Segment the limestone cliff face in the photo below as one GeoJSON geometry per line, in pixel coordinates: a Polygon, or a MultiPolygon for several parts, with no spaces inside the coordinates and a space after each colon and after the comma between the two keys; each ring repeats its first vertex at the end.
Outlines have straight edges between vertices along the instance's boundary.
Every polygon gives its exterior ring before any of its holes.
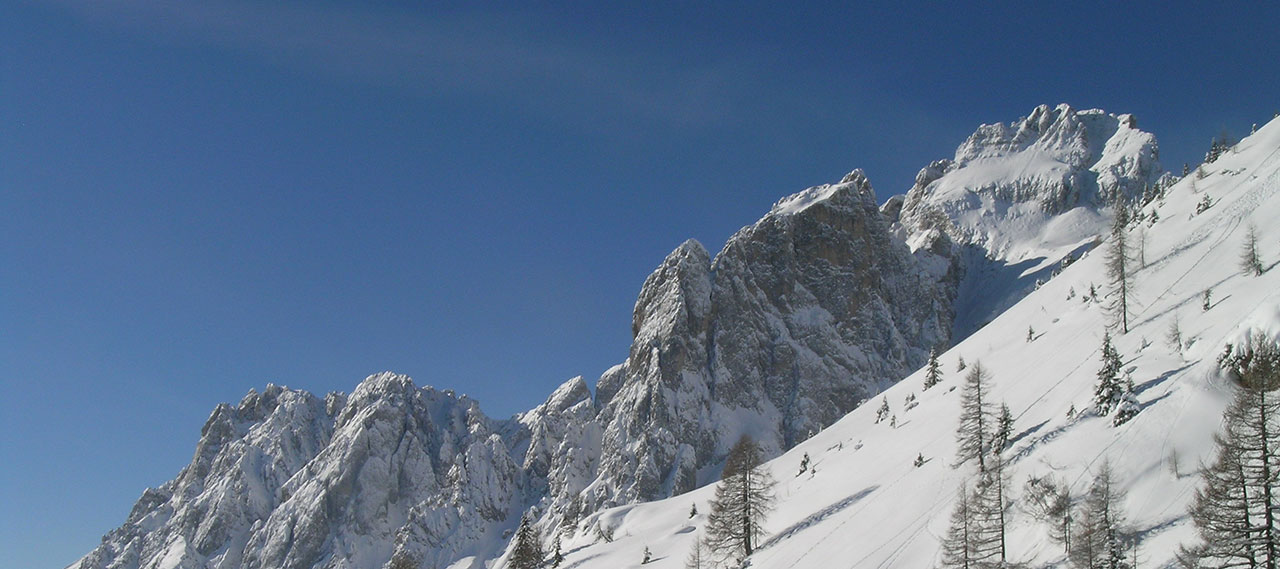
{"type": "Polygon", "coordinates": [[[1091,242],[1104,204],[1159,179],[1154,138],[1136,129],[1132,116],[1044,107],[1009,125],[983,125],[949,158],[922,168],[911,191],[878,207],[874,191],[862,171],[781,199],[760,220],[738,231],[714,257],[696,240],[680,244],[643,283],[632,316],[633,339],[623,362],[604,372],[593,392],[581,377],[564,382],[541,405],[506,420],[489,419],[475,401],[386,372],[368,377],[350,394],[323,397],[275,386],[215,409],[203,430],[191,462],[174,480],[143,493],[124,524],[75,565],[78,569],[271,568],[385,568],[395,556],[429,567],[482,567],[500,559],[522,514],[569,531],[590,531],[599,508],[679,494],[714,479],[728,447],[742,434],[751,434],[771,456],[806,439],[923,364],[931,348],[952,343],[1049,276],[1058,259],[1091,242]]]}
{"type": "Polygon", "coordinates": [[[717,462],[739,434],[752,433],[770,453],[782,451],[824,427],[920,364],[932,346],[949,340],[951,289],[945,279],[924,270],[879,212],[871,185],[859,170],[837,184],[814,187],[779,201],[765,217],[735,234],[713,261],[697,242],[685,242],[645,281],[632,318],[635,336],[627,361],[600,379],[601,422],[605,427],[601,476],[594,488],[601,503],[650,499],[689,490],[699,483],[698,473],[717,462]]]}

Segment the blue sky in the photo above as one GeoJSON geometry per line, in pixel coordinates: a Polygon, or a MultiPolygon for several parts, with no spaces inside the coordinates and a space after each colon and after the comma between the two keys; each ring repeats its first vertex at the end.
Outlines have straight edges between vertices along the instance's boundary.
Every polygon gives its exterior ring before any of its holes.
{"type": "Polygon", "coordinates": [[[1014,120],[1042,102],[1131,113],[1159,138],[1166,168],[1197,161],[1222,129],[1239,136],[1280,109],[1274,3],[1158,5],[991,3],[976,9],[865,3],[856,8],[802,10],[765,4],[649,2],[637,7],[526,3],[420,7],[418,3],[51,1],[0,5],[0,457],[0,566],[55,569],[73,561],[123,520],[143,489],[171,479],[190,458],[201,426],[214,406],[272,382],[317,392],[349,391],[367,374],[390,369],[477,397],[490,415],[505,416],[537,404],[556,384],[579,373],[592,380],[627,353],[632,303],[644,278],[674,246],[693,236],[713,250],[785,195],[864,167],[881,198],[906,190],[919,167],[946,156],[980,123],[1014,120]]]}

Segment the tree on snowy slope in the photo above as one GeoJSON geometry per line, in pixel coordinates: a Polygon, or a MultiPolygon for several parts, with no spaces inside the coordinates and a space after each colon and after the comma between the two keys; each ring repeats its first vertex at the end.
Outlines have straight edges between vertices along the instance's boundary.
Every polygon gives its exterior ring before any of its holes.
{"type": "Polygon", "coordinates": [[[957,430],[957,450],[956,467],[976,457],[980,471],[986,472],[986,454],[991,450],[992,432],[994,424],[987,402],[990,378],[980,362],[975,361],[966,377],[960,401],[961,409],[960,421],[957,430]]]}
{"type": "Polygon", "coordinates": [[[1116,212],[1111,231],[1112,237],[1105,259],[1105,266],[1112,289],[1110,293],[1112,297],[1108,308],[1114,320],[1114,324],[1121,328],[1122,333],[1128,333],[1129,306],[1133,279],[1130,247],[1127,240],[1127,227],[1129,220],[1126,207],[1122,199],[1118,199],[1115,208],[1116,212]]]}
{"type": "Polygon", "coordinates": [[[1251,224],[1247,227],[1245,239],[1242,248],[1240,258],[1240,267],[1246,275],[1257,276],[1261,276],[1264,271],[1258,250],[1257,242],[1258,240],[1256,227],[1251,224]]]}
{"type": "Polygon", "coordinates": [[[702,569],[711,567],[711,560],[707,557],[706,547],[701,539],[695,539],[685,560],[685,569],[702,569]]]}
{"type": "Polygon", "coordinates": [[[1280,399],[1274,391],[1280,384],[1280,345],[1257,334],[1241,350],[1231,346],[1218,363],[1240,384],[1233,402],[1224,413],[1224,433],[1215,436],[1218,452],[1215,462],[1203,471],[1203,486],[1198,490],[1190,513],[1203,544],[1183,551],[1183,557],[1198,558],[1198,565],[1204,567],[1233,567],[1242,566],[1275,569],[1280,565],[1280,522],[1277,518],[1280,495],[1280,399]]]}
{"type": "Polygon", "coordinates": [[[1010,410],[1007,404],[1002,402],[1000,406],[1000,410],[997,416],[995,432],[993,436],[992,445],[994,453],[997,454],[1007,448],[1009,444],[1013,429],[1013,418],[1010,410]]]}
{"type": "Polygon", "coordinates": [[[999,454],[992,454],[987,471],[978,473],[978,480],[971,493],[967,488],[967,483],[961,485],[957,501],[952,513],[950,524],[942,545],[944,567],[964,569],[1003,566],[1007,562],[1006,532],[1010,502],[1007,496],[1009,481],[1005,471],[1003,461],[999,454]]]}
{"type": "Polygon", "coordinates": [[[522,519],[515,537],[515,543],[508,564],[509,569],[534,569],[541,567],[545,554],[542,546],[540,533],[532,524],[530,518],[526,515],[522,519]]]}
{"type": "Polygon", "coordinates": [[[1074,564],[1082,569],[1132,569],[1125,558],[1125,543],[1127,538],[1124,532],[1124,516],[1122,504],[1125,494],[1113,479],[1113,473],[1109,462],[1104,462],[1100,468],[1085,499],[1079,527],[1073,536],[1069,557],[1074,564]]]}
{"type": "Polygon", "coordinates": [[[956,501],[952,511],[947,534],[942,543],[942,562],[944,567],[962,569],[973,569],[979,566],[981,560],[976,546],[978,530],[976,517],[968,488],[962,484],[958,492],[956,501]]]}
{"type": "Polygon", "coordinates": [[[775,483],[771,476],[762,468],[761,450],[754,440],[744,434],[730,450],[722,475],[721,483],[717,487],[711,504],[706,527],[706,545],[719,556],[725,559],[744,559],[753,552],[763,531],[762,524],[767,514],[772,510],[775,498],[773,491],[775,483]]]}
{"type": "Polygon", "coordinates": [[[928,367],[922,389],[926,390],[938,384],[941,380],[941,375],[940,364],[937,357],[937,348],[931,349],[928,363],[928,367]]]}
{"type": "Polygon", "coordinates": [[[1097,373],[1098,381],[1095,387],[1094,400],[1096,412],[1102,416],[1108,415],[1124,398],[1126,391],[1126,382],[1121,379],[1123,363],[1117,351],[1112,344],[1109,332],[1104,332],[1104,337],[1101,349],[1102,366],[1097,373]]]}

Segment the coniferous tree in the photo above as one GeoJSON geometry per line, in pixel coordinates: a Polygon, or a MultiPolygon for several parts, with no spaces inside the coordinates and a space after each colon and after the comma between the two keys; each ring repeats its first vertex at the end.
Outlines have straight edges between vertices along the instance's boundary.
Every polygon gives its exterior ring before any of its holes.
{"type": "Polygon", "coordinates": [[[1070,557],[1077,567],[1092,569],[1131,569],[1125,557],[1125,545],[1127,537],[1124,529],[1125,517],[1122,504],[1125,494],[1115,482],[1109,462],[1104,462],[1098,472],[1085,499],[1078,529],[1073,536],[1070,557]]]}
{"type": "Polygon", "coordinates": [[[994,431],[992,446],[995,453],[1003,451],[1009,444],[1013,428],[1013,418],[1007,403],[1001,403],[999,414],[997,415],[995,433],[994,431]]]}
{"type": "Polygon", "coordinates": [[[1054,495],[1049,507],[1048,512],[1053,522],[1050,534],[1051,538],[1063,545],[1064,551],[1069,553],[1071,549],[1073,532],[1075,520],[1071,505],[1072,498],[1069,488],[1064,485],[1054,495]]]}
{"type": "Polygon", "coordinates": [[[986,470],[986,455],[991,449],[993,423],[987,401],[990,378],[980,362],[975,361],[966,377],[960,400],[961,410],[960,420],[957,430],[957,466],[976,458],[981,472],[986,470]]]}
{"type": "Polygon", "coordinates": [[[996,452],[989,458],[987,471],[980,473],[975,489],[973,504],[978,520],[977,550],[984,560],[1004,564],[1007,560],[1006,530],[1008,523],[1007,518],[1010,504],[1007,494],[1009,482],[1006,472],[1003,457],[996,452]]]}
{"type": "Polygon", "coordinates": [[[1113,426],[1119,426],[1127,422],[1139,413],[1141,407],[1137,399],[1134,385],[1131,378],[1127,375],[1121,383],[1121,389],[1120,398],[1117,404],[1113,421],[1113,426]]]}
{"type": "Polygon", "coordinates": [[[944,567],[959,569],[977,569],[982,561],[977,548],[978,523],[968,488],[963,483],[959,489],[956,501],[952,511],[947,534],[942,543],[942,561],[944,567]]]}
{"type": "Polygon", "coordinates": [[[1264,271],[1257,247],[1257,236],[1256,227],[1250,223],[1247,229],[1245,240],[1242,247],[1240,259],[1240,267],[1246,275],[1261,276],[1264,271]]]}
{"type": "Polygon", "coordinates": [[[1121,329],[1122,333],[1127,333],[1133,282],[1130,246],[1128,242],[1126,229],[1129,219],[1123,202],[1118,200],[1115,207],[1116,211],[1111,231],[1112,237],[1105,259],[1107,273],[1112,289],[1110,293],[1112,297],[1108,308],[1116,325],[1121,329]]]}
{"type": "Polygon", "coordinates": [[[938,362],[937,349],[935,348],[931,350],[928,362],[928,366],[923,385],[923,389],[926,390],[938,384],[941,380],[941,376],[940,363],[938,362]]]}
{"type": "Polygon", "coordinates": [[[708,557],[707,549],[702,539],[695,539],[685,560],[685,569],[702,569],[711,567],[711,561],[708,557]]]}
{"type": "Polygon", "coordinates": [[[525,514],[515,536],[515,543],[508,564],[511,569],[535,569],[541,566],[545,556],[540,533],[533,524],[529,516],[525,514]]]}
{"type": "Polygon", "coordinates": [[[985,568],[1002,566],[1007,560],[1006,532],[1009,503],[1007,496],[1008,481],[1002,459],[996,454],[990,458],[988,470],[979,472],[977,481],[970,492],[966,484],[962,484],[952,514],[947,536],[943,540],[943,563],[945,567],[966,568],[985,568]]]}
{"type": "Polygon", "coordinates": [[[1109,332],[1105,332],[1102,349],[1102,366],[1097,373],[1098,381],[1095,387],[1094,403],[1097,413],[1104,416],[1110,414],[1122,400],[1125,392],[1124,383],[1120,377],[1123,365],[1118,353],[1112,345],[1109,332]]]}
{"type": "Polygon", "coordinates": [[[887,397],[883,398],[881,406],[877,409],[875,423],[877,424],[889,417],[891,410],[887,401],[887,397]]]}
{"type": "Polygon", "coordinates": [[[1276,569],[1280,562],[1280,520],[1277,515],[1280,495],[1280,398],[1274,391],[1280,384],[1280,344],[1256,334],[1248,344],[1239,348],[1232,347],[1220,359],[1220,365],[1240,383],[1235,397],[1224,416],[1225,430],[1215,437],[1219,453],[1214,463],[1202,471],[1203,485],[1198,490],[1190,513],[1203,544],[1182,552],[1184,557],[1195,558],[1201,566],[1214,567],[1243,566],[1276,569]]]}
{"type": "Polygon", "coordinates": [[[757,444],[748,436],[744,435],[729,451],[720,484],[716,488],[706,526],[706,545],[724,559],[744,559],[753,552],[764,532],[762,526],[766,515],[772,510],[775,499],[773,489],[775,483],[770,475],[762,468],[761,452],[757,444]]]}

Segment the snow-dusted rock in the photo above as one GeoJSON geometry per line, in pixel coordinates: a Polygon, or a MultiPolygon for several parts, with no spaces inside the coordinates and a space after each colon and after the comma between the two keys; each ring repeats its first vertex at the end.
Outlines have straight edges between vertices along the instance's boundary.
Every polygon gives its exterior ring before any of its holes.
{"type": "Polygon", "coordinates": [[[316,396],[275,386],[216,409],[203,430],[193,460],[172,482],[144,492],[126,522],[76,565],[79,569],[266,568],[377,568],[402,555],[430,567],[476,567],[500,558],[521,515],[529,511],[543,526],[562,525],[573,535],[586,536],[600,508],[679,495],[713,479],[728,447],[741,433],[754,436],[771,456],[796,446],[922,365],[932,347],[951,345],[1030,290],[1030,279],[1045,277],[1064,255],[1081,250],[1105,224],[1103,205],[1115,195],[1133,196],[1159,175],[1154,137],[1136,129],[1131,116],[1039,106],[1029,117],[1008,125],[984,125],[948,159],[922,169],[909,193],[880,206],[863,171],[780,199],[762,219],[738,231],[715,257],[692,239],[678,246],[643,283],[632,317],[633,338],[625,361],[601,375],[594,394],[580,376],[563,383],[540,405],[505,421],[488,418],[474,401],[388,372],[367,377],[351,395],[316,396]]]}

